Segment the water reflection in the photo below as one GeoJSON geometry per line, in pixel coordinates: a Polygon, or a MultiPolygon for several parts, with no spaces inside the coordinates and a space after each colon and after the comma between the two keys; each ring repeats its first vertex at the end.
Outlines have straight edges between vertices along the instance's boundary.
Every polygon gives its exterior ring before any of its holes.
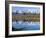
{"type": "Polygon", "coordinates": [[[12,30],[14,31],[18,31],[22,30],[20,31],[25,30],[40,30],[40,22],[32,22],[24,21],[26,22],[22,21],[16,21],[18,22],[14,21],[12,23],[13,28],[12,26],[12,30]]]}

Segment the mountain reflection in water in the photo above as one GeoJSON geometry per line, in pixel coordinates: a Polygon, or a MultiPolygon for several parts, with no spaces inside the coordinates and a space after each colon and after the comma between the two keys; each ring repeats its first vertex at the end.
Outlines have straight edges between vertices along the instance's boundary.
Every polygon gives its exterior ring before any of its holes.
{"type": "Polygon", "coordinates": [[[20,21],[15,22],[17,21],[13,21],[12,24],[12,31],[20,31],[31,30],[40,30],[40,22],[32,22],[24,21],[26,22],[20,21]]]}

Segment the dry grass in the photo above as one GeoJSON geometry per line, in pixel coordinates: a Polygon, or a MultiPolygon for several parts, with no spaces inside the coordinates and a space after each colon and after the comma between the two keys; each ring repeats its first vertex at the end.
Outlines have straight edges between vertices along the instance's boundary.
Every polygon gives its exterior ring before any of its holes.
{"type": "Polygon", "coordinates": [[[12,19],[13,21],[18,20],[22,20],[33,21],[40,21],[40,15],[24,15],[20,16],[22,15],[16,16],[18,15],[14,16],[13,14],[12,19]]]}

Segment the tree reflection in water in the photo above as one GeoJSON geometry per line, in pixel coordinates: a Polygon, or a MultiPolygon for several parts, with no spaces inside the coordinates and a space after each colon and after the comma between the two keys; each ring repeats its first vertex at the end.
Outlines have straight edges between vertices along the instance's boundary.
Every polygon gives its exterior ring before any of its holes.
{"type": "Polygon", "coordinates": [[[31,22],[25,21],[27,22],[19,21],[15,22],[17,21],[13,21],[12,24],[12,31],[19,31],[30,30],[40,30],[40,22],[31,22]]]}

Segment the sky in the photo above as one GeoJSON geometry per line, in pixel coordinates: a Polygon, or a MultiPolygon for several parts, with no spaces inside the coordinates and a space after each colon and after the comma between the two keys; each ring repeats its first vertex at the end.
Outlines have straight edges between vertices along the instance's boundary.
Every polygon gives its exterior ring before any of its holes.
{"type": "Polygon", "coordinates": [[[12,12],[16,13],[16,9],[19,13],[24,13],[21,11],[27,12],[25,13],[30,13],[28,12],[33,13],[40,13],[40,8],[38,7],[12,7],[12,12]]]}

